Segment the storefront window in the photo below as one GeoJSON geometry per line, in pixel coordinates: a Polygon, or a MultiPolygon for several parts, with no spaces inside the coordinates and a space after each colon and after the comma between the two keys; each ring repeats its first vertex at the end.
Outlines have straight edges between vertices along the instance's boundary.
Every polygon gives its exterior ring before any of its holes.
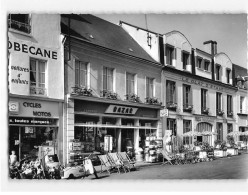
{"type": "Polygon", "coordinates": [[[177,135],[176,124],[176,119],[172,119],[168,118],[167,121],[167,130],[172,130],[172,135],[176,136],[177,135]]]}

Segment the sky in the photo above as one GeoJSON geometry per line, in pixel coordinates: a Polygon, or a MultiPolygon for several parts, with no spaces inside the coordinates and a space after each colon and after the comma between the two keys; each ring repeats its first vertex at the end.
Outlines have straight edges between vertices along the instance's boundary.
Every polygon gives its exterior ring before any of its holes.
{"type": "Polygon", "coordinates": [[[228,55],[232,62],[240,66],[247,67],[247,14],[147,14],[145,17],[145,14],[94,14],[98,17],[118,25],[120,20],[139,27],[146,28],[152,31],[163,34],[169,32],[173,30],[177,30],[184,34],[194,48],[204,50],[203,42],[210,40],[217,41],[217,52],[223,52],[228,55]],[[147,27],[146,24],[146,18],[147,20],[147,27]]]}

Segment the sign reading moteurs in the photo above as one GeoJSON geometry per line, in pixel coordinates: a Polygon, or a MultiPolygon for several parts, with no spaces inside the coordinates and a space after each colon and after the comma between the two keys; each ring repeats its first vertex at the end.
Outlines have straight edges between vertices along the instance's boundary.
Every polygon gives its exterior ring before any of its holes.
{"type": "Polygon", "coordinates": [[[109,106],[105,112],[105,113],[118,114],[124,114],[133,115],[137,112],[138,108],[130,107],[115,105],[109,105],[109,106]]]}

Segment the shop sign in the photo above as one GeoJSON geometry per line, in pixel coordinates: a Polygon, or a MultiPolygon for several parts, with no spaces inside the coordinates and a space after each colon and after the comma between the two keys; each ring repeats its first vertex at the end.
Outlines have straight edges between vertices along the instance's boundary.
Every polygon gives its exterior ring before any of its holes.
{"type": "Polygon", "coordinates": [[[18,114],[19,110],[19,102],[9,101],[9,111],[15,114],[18,114]]]}
{"type": "Polygon", "coordinates": [[[168,117],[169,114],[168,109],[162,109],[164,110],[160,110],[160,117],[168,117]]]}
{"type": "Polygon", "coordinates": [[[58,103],[52,102],[39,101],[30,100],[26,100],[18,99],[18,101],[10,101],[9,104],[9,110],[18,110],[18,112],[10,112],[10,114],[18,114],[19,116],[26,117],[59,117],[58,110],[58,103]]]}
{"type": "Polygon", "coordinates": [[[195,116],[195,120],[201,122],[199,121],[204,122],[213,122],[216,120],[212,117],[207,117],[199,116],[195,116]]]}
{"type": "Polygon", "coordinates": [[[182,81],[188,83],[198,85],[202,87],[205,87],[210,89],[214,89],[218,91],[222,91],[225,89],[222,87],[220,87],[212,84],[197,80],[185,77],[181,77],[182,81]]]}
{"type": "Polygon", "coordinates": [[[118,114],[133,115],[137,112],[138,108],[130,107],[123,106],[113,105],[109,105],[109,106],[105,112],[105,113],[118,114]]]}
{"type": "Polygon", "coordinates": [[[22,43],[8,41],[8,49],[20,52],[34,55],[39,57],[43,57],[52,59],[57,60],[57,53],[56,51],[52,51],[48,49],[43,49],[39,47],[32,46],[22,43]]]}
{"type": "Polygon", "coordinates": [[[52,119],[40,118],[30,118],[14,117],[9,117],[9,124],[17,124],[21,125],[19,124],[28,125],[56,125],[56,119],[52,119]]]}

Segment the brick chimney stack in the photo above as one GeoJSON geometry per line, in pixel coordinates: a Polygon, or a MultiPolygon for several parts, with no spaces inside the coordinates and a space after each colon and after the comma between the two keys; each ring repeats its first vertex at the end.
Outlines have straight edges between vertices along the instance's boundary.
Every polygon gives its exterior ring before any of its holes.
{"type": "Polygon", "coordinates": [[[217,52],[217,42],[215,41],[210,40],[203,43],[204,44],[204,48],[205,52],[210,53],[208,54],[215,55],[217,52]]]}

